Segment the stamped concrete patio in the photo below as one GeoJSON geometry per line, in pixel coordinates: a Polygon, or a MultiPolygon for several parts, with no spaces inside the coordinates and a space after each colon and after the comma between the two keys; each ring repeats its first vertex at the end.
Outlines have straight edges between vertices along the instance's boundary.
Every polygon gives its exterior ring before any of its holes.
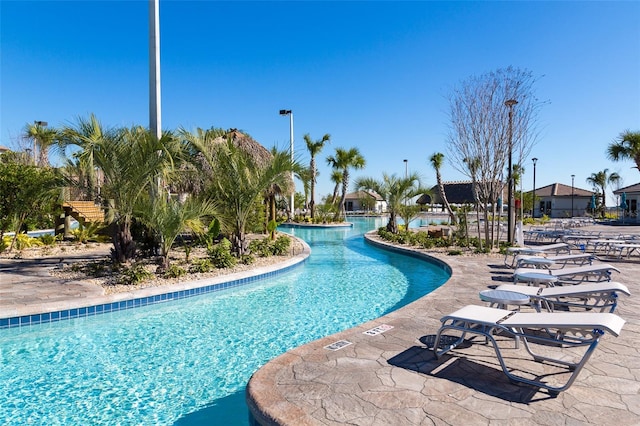
{"type": "MultiPolygon", "coordinates": [[[[606,259],[622,271],[612,278],[627,285],[632,297],[621,296],[616,313],[627,321],[619,337],[605,335],[572,387],[556,396],[536,387],[511,383],[502,372],[492,349],[476,336],[472,344],[455,350],[437,360],[428,347],[439,327],[441,317],[469,304],[481,304],[477,292],[508,281],[511,271],[504,266],[503,257],[485,256],[470,257],[434,255],[451,266],[453,273],[450,280],[436,291],[405,307],[362,325],[291,350],[271,361],[254,374],[247,388],[247,401],[257,424],[266,425],[520,425],[640,425],[640,417],[640,267],[640,261],[606,259]],[[351,343],[335,351],[324,348],[341,340],[351,343]],[[374,333],[363,333],[373,329],[374,333]]],[[[503,350],[507,364],[542,375],[552,382],[568,379],[567,370],[528,361],[515,348],[503,350]]]]}

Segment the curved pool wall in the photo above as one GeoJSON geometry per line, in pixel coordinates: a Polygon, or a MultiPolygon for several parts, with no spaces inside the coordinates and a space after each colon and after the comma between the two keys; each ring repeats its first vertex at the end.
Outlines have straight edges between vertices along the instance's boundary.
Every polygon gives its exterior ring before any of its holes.
{"type": "Polygon", "coordinates": [[[60,308],[61,302],[32,305],[31,309],[25,309],[26,313],[18,316],[12,316],[0,314],[0,329],[29,326],[97,315],[136,308],[193,297],[246,285],[266,279],[275,278],[290,271],[303,263],[310,254],[310,247],[302,240],[303,251],[289,259],[279,263],[253,270],[217,277],[174,284],[169,287],[161,286],[147,288],[130,292],[118,293],[110,295],[76,299],[64,302],[64,308],[60,308]]]}
{"type": "Polygon", "coordinates": [[[414,258],[368,247],[361,235],[379,222],[362,220],[356,224],[355,229],[310,231],[292,230],[298,236],[305,235],[313,253],[303,265],[275,278],[191,298],[116,312],[40,325],[2,330],[0,336],[0,380],[11,391],[0,394],[0,423],[5,424],[202,424],[248,424],[248,410],[244,400],[245,387],[252,373],[273,358],[303,344],[377,318],[438,288],[449,278],[445,270],[428,262],[416,262],[414,258]]]}

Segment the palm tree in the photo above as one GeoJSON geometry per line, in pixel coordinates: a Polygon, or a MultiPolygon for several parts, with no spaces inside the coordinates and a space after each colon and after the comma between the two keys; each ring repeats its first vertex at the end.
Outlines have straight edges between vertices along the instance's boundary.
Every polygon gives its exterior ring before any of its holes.
{"type": "Polygon", "coordinates": [[[85,194],[86,199],[94,200],[98,197],[97,180],[97,170],[100,167],[96,164],[95,157],[98,150],[101,149],[101,143],[106,139],[114,137],[115,130],[108,128],[104,128],[96,116],[92,113],[88,119],[78,117],[75,125],[62,127],[58,140],[58,147],[63,154],[67,147],[73,146],[80,149],[72,154],[72,159],[67,159],[68,176],[73,184],[85,194]]]}
{"type": "Polygon", "coordinates": [[[321,139],[314,141],[311,138],[309,134],[305,134],[304,138],[306,145],[311,157],[310,163],[311,179],[310,183],[311,189],[311,199],[309,205],[310,211],[310,215],[312,219],[314,218],[315,204],[315,186],[317,174],[315,157],[321,151],[325,144],[330,141],[330,134],[325,134],[321,139]]]}
{"type": "Polygon", "coordinates": [[[618,139],[610,144],[607,149],[608,158],[614,161],[619,161],[627,159],[634,161],[637,169],[640,170],[640,132],[632,132],[628,130],[619,135],[618,139]]]}
{"type": "Polygon", "coordinates": [[[138,204],[136,217],[160,235],[160,249],[161,261],[159,267],[160,272],[167,271],[170,266],[169,253],[178,235],[188,229],[201,234],[205,228],[201,220],[205,217],[215,216],[218,207],[210,201],[203,201],[190,197],[183,203],[175,199],[168,199],[164,197],[146,197],[138,204]]]}
{"type": "Polygon", "coordinates": [[[135,258],[136,244],[130,231],[137,205],[141,199],[153,191],[159,196],[158,178],[173,170],[176,159],[182,155],[179,144],[171,133],[165,133],[159,140],[146,129],[139,126],[105,131],[92,114],[89,121],[80,119],[76,127],[66,127],[63,131],[64,138],[63,145],[78,145],[82,150],[77,158],[87,167],[93,169],[94,165],[101,170],[104,178],[102,193],[109,202],[107,222],[115,224],[113,240],[114,246],[112,255],[115,261],[122,263],[135,258]]]}
{"type": "Polygon", "coordinates": [[[35,165],[41,167],[49,166],[48,153],[50,147],[55,146],[58,136],[58,131],[44,126],[39,122],[32,124],[26,124],[24,132],[24,136],[29,139],[33,139],[33,153],[35,165]]]}
{"type": "Polygon", "coordinates": [[[290,155],[285,152],[276,152],[272,154],[265,150],[268,155],[259,159],[255,153],[237,143],[240,141],[230,133],[226,141],[217,143],[212,146],[203,146],[203,141],[196,137],[191,139],[190,143],[203,154],[204,160],[212,171],[212,178],[207,187],[206,194],[207,198],[216,204],[218,213],[216,217],[220,222],[223,231],[231,234],[231,241],[234,253],[239,257],[247,253],[248,246],[246,239],[246,228],[256,205],[260,203],[266,191],[274,186],[286,188],[290,183],[290,172],[297,165],[291,162],[290,155]]]}
{"type": "MultiPolygon", "coordinates": [[[[389,218],[386,228],[390,233],[398,234],[397,216],[403,211],[405,200],[430,191],[421,187],[418,173],[412,173],[406,177],[398,177],[396,174],[390,175],[384,172],[382,180],[378,180],[368,177],[358,179],[355,183],[356,190],[365,190],[374,191],[386,201],[389,218]]],[[[408,226],[409,216],[404,220],[408,226]]]]}
{"type": "Polygon", "coordinates": [[[341,184],[343,179],[343,175],[342,171],[338,170],[333,170],[330,177],[331,182],[334,183],[334,189],[332,194],[331,203],[331,204],[335,204],[337,198],[340,185],[341,184]]]}
{"type": "MultiPolygon", "coordinates": [[[[303,185],[304,201],[304,208],[310,208],[308,202],[310,189],[312,180],[312,173],[309,167],[300,167],[295,173],[296,177],[301,181],[303,185]]],[[[316,176],[319,174],[316,172],[316,176]]]]}
{"type": "Polygon", "coordinates": [[[363,169],[366,163],[364,157],[362,156],[357,148],[346,149],[338,148],[336,150],[335,156],[329,156],[326,162],[336,170],[342,170],[342,190],[341,199],[339,205],[339,214],[337,218],[339,220],[343,219],[346,215],[345,204],[345,200],[347,192],[349,180],[349,169],[363,169]]]}
{"type": "Polygon", "coordinates": [[[442,153],[434,153],[429,160],[432,166],[436,172],[436,176],[439,194],[447,211],[449,215],[450,219],[452,225],[456,225],[456,218],[454,213],[446,197],[444,186],[441,175],[440,171],[443,164],[444,156],[442,153]]]}
{"type": "Polygon", "coordinates": [[[610,184],[615,184],[620,182],[621,178],[616,172],[608,174],[608,169],[604,169],[604,170],[596,173],[592,173],[586,180],[586,182],[596,187],[600,188],[601,192],[602,201],[601,206],[601,217],[604,218],[606,211],[606,187],[610,184]]]}

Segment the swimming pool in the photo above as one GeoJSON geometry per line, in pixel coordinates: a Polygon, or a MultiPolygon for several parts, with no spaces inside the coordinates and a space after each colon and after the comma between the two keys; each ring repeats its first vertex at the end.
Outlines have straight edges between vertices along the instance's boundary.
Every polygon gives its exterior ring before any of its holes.
{"type": "Polygon", "coordinates": [[[381,219],[353,219],[354,227],[350,229],[286,229],[311,245],[312,254],[304,265],[276,278],[229,290],[157,305],[30,327],[0,330],[0,380],[4,391],[0,393],[0,424],[7,424],[223,424],[227,425],[248,424],[248,412],[244,403],[244,388],[251,374],[270,359],[294,347],[374,318],[408,303],[435,289],[449,277],[440,267],[405,256],[377,249],[364,243],[361,234],[382,224],[381,219]]]}

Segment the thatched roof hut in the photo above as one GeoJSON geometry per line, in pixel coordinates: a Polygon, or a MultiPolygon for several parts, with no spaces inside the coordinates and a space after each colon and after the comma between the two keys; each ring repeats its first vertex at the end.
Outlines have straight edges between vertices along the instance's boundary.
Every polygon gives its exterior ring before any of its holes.
{"type": "MultiPolygon", "coordinates": [[[[212,141],[215,143],[224,143],[229,139],[234,145],[252,155],[258,166],[263,166],[269,162],[273,157],[270,151],[263,146],[248,135],[241,132],[236,129],[230,129],[225,136],[219,136],[212,141]]],[[[294,185],[290,173],[287,173],[286,180],[286,184],[282,187],[277,186],[268,190],[274,194],[290,195],[294,188],[294,185]]]]}

